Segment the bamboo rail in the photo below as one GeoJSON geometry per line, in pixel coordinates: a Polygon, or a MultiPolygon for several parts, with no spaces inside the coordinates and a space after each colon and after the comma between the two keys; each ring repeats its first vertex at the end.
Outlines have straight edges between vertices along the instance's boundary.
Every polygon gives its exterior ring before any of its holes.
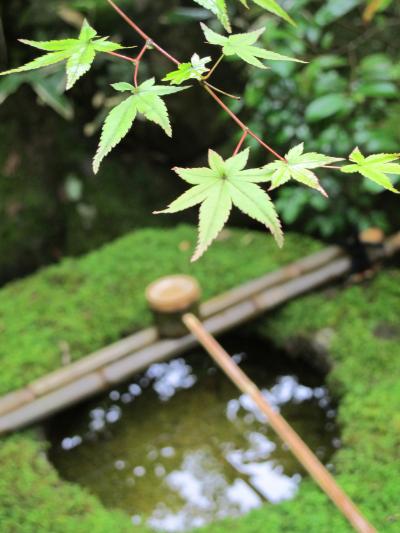
{"type": "MultiPolygon", "coordinates": [[[[86,375],[96,371],[133,353],[155,343],[160,339],[156,327],[150,327],[132,335],[67,366],[52,372],[34,381],[25,388],[9,393],[0,399],[0,417],[9,412],[65,386],[72,382],[81,378],[86,375]]],[[[203,318],[208,318],[264,290],[314,270],[341,256],[345,253],[340,247],[332,246],[285,266],[278,270],[251,281],[214,298],[201,305],[200,313],[203,318]]]]}
{"type": "Polygon", "coordinates": [[[277,410],[273,408],[262,394],[260,390],[233,360],[224,349],[193,314],[185,314],[182,321],[216,363],[239,389],[253,400],[260,410],[267,418],[269,424],[278,435],[289,447],[294,455],[355,529],[358,533],[377,533],[375,528],[366,520],[352,501],[338,485],[333,477],[297,433],[293,429],[277,410]]]}
{"type": "MultiPolygon", "coordinates": [[[[47,375],[24,388],[9,394],[0,399],[0,435],[25,427],[105,390],[123,381],[152,364],[180,354],[196,345],[196,341],[190,334],[177,339],[160,339],[155,328],[148,328],[91,355],[62,369],[47,375]]],[[[316,289],[349,273],[352,269],[352,258],[338,247],[330,247],[258,279],[243,285],[207,302],[201,306],[200,312],[207,330],[214,335],[219,335],[295,297],[316,289]]],[[[378,258],[390,257],[400,250],[400,232],[386,240],[378,258]]]]}

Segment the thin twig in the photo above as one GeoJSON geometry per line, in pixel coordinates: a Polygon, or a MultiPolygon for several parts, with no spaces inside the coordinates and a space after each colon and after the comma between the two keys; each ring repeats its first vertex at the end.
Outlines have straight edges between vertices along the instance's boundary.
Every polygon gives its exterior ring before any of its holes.
{"type": "Polygon", "coordinates": [[[224,58],[224,54],[222,54],[215,63],[211,69],[207,74],[207,75],[202,78],[204,82],[205,81],[208,80],[212,75],[216,69],[223,59],[224,58]]]}
{"type": "MultiPolygon", "coordinates": [[[[256,141],[279,160],[286,161],[285,158],[278,154],[276,151],[263,141],[239,119],[237,115],[227,107],[225,103],[221,100],[211,87],[206,82],[200,84],[218,104],[221,108],[225,110],[229,115],[243,131],[248,131],[248,134],[252,136],[256,141]]],[[[154,41],[140,28],[131,20],[129,16],[116,5],[113,0],[107,0],[108,2],[121,17],[147,42],[151,42],[152,46],[156,49],[163,55],[175,64],[179,66],[181,63],[154,41]]]]}
{"type": "Polygon", "coordinates": [[[119,58],[133,63],[136,63],[136,59],[131,57],[114,52],[108,51],[110,52],[105,52],[108,54],[119,58]]]}
{"type": "Polygon", "coordinates": [[[202,80],[203,83],[215,91],[228,97],[232,99],[238,100],[242,99],[239,96],[233,95],[213,85],[206,81],[202,80]]]}
{"type": "Polygon", "coordinates": [[[141,60],[144,54],[148,48],[148,41],[147,39],[145,44],[136,58],[136,63],[134,73],[134,84],[137,89],[138,86],[138,74],[141,60]]]}
{"type": "Polygon", "coordinates": [[[152,46],[156,49],[171,61],[177,65],[181,63],[155,42],[138,26],[112,1],[114,0],[107,0],[108,2],[121,17],[146,41],[152,41],[152,46]]]}
{"type": "Polygon", "coordinates": [[[237,155],[244,142],[247,137],[249,133],[248,130],[244,130],[242,135],[233,153],[233,156],[237,155]]]}

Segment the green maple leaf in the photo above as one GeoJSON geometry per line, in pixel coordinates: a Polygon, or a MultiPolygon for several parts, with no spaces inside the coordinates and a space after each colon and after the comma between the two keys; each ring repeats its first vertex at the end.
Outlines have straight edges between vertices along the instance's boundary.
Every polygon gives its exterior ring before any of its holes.
{"type": "MultiPolygon", "coordinates": [[[[227,31],[231,33],[231,26],[227,9],[226,0],[193,0],[198,4],[214,13],[227,31]]],[[[276,0],[254,0],[252,1],[264,9],[274,14],[290,23],[290,24],[295,25],[294,21],[280,5],[276,0]]],[[[248,4],[247,0],[238,0],[247,8],[248,8],[248,4]]]]}
{"type": "Polygon", "coordinates": [[[214,32],[203,23],[200,23],[207,41],[211,44],[221,46],[224,56],[232,56],[236,55],[246,62],[259,68],[267,68],[258,58],[270,60],[292,61],[297,62],[304,63],[306,62],[283,55],[254,46],[254,44],[265,30],[265,28],[250,32],[241,34],[235,34],[227,37],[214,32]]]}
{"type": "Polygon", "coordinates": [[[67,90],[73,87],[80,77],[89,71],[95,58],[97,52],[111,52],[123,48],[121,45],[108,41],[107,38],[97,38],[97,33],[85,19],[78,39],[69,39],[46,41],[41,42],[23,39],[19,40],[23,43],[48,53],[45,54],[20,67],[0,73],[0,75],[5,75],[29,71],[49,66],[66,60],[67,84],[67,90]]]}
{"type": "Polygon", "coordinates": [[[193,0],[198,4],[214,13],[217,17],[225,29],[229,32],[231,31],[231,25],[229,19],[226,2],[225,0],[193,0]]]}
{"type": "Polygon", "coordinates": [[[178,69],[170,72],[163,79],[163,81],[169,81],[173,85],[179,85],[184,82],[193,79],[201,80],[204,74],[210,70],[205,65],[211,61],[211,57],[200,58],[199,54],[194,54],[191,59],[191,62],[183,63],[179,65],[178,69]]]}
{"type": "Polygon", "coordinates": [[[301,143],[290,150],[285,157],[285,161],[277,160],[265,166],[264,169],[266,172],[264,181],[271,181],[270,191],[282,185],[292,179],[317,190],[325,196],[328,196],[320,184],[318,178],[311,169],[320,168],[335,162],[341,161],[342,159],[331,157],[321,154],[312,152],[308,153],[304,153],[304,143],[301,143]]]}
{"type": "Polygon", "coordinates": [[[394,188],[387,174],[400,175],[400,164],[393,162],[400,159],[400,153],[384,153],[372,155],[365,157],[358,148],[355,148],[348,158],[355,164],[347,165],[341,167],[341,171],[345,173],[359,173],[369,179],[388,190],[398,194],[400,191],[394,188]]]}
{"type": "Polygon", "coordinates": [[[209,167],[197,168],[174,168],[175,172],[185,181],[194,186],[169,205],[167,209],[157,213],[175,213],[200,204],[199,229],[198,245],[192,259],[194,261],[200,258],[220,232],[229,218],[230,212],[233,205],[249,216],[265,225],[272,233],[279,246],[283,246],[283,236],[281,224],[269,195],[256,184],[265,173],[264,169],[244,169],[247,163],[249,155],[249,148],[226,160],[214,151],[209,150],[209,167]]]}
{"type": "MultiPolygon", "coordinates": [[[[278,3],[276,0],[253,0],[253,2],[268,11],[274,14],[290,23],[290,24],[295,25],[294,21],[278,3]]],[[[245,7],[248,7],[247,0],[239,0],[245,7]]]]}
{"type": "Polygon", "coordinates": [[[173,87],[160,85],[155,85],[155,78],[150,78],[136,88],[132,84],[124,82],[115,83],[111,87],[120,92],[130,92],[131,95],[111,110],[104,123],[98,149],[93,162],[94,173],[98,172],[101,162],[111,151],[128,133],[138,113],[142,114],[149,120],[161,126],[168,136],[172,136],[172,130],[166,105],[161,97],[187,89],[189,87],[173,87]]]}

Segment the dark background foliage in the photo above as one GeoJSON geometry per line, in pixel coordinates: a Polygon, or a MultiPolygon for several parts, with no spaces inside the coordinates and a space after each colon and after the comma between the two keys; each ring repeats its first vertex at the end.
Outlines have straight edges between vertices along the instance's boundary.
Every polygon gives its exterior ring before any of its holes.
{"type": "MultiPolygon", "coordinates": [[[[196,213],[170,217],[154,217],[151,212],[163,206],[185,188],[170,170],[173,165],[186,166],[202,162],[209,146],[229,154],[241,133],[198,87],[168,100],[175,134],[171,141],[155,125],[138,122],[130,135],[108,159],[99,175],[93,176],[90,163],[95,150],[101,123],[107,110],[116,100],[109,83],[130,79],[131,66],[105,56],[96,62],[94,70],[68,94],[63,93],[64,76],[58,67],[43,72],[0,79],[0,281],[5,281],[63,256],[80,254],[135,228],[146,226],[173,225],[182,220],[195,222],[196,213]]],[[[364,0],[289,0],[283,3],[299,24],[295,29],[254,7],[248,12],[237,2],[231,2],[235,30],[266,26],[264,44],[270,49],[304,58],[310,62],[307,66],[275,62],[270,70],[263,71],[227,61],[216,72],[214,83],[230,92],[244,95],[241,102],[228,102],[253,128],[281,152],[303,140],[309,150],[316,150],[335,156],[346,156],[356,144],[366,152],[399,151],[400,138],[399,63],[400,5],[394,1],[384,1],[383,8],[368,24],[363,20],[364,0]]],[[[356,228],[376,224],[389,231],[400,223],[395,197],[355,177],[326,171],[320,175],[331,197],[330,202],[300,186],[287,186],[274,195],[286,227],[332,240],[342,240],[356,228]]],[[[0,39],[0,60],[3,67],[19,64],[33,57],[32,51],[16,42],[18,37],[45,39],[74,35],[84,14],[101,35],[109,35],[127,45],[139,45],[141,40],[112,11],[104,0],[75,0],[68,2],[52,0],[10,0],[0,8],[3,30],[0,39]]],[[[216,55],[215,50],[205,44],[197,21],[204,20],[219,29],[213,17],[190,0],[120,0],[120,5],[169,51],[185,61],[194,53],[216,55]]],[[[141,77],[163,77],[171,66],[156,53],[148,53],[140,73],[141,77]]],[[[267,154],[254,145],[253,162],[259,164],[266,162],[267,154]]],[[[234,225],[249,224],[238,215],[231,220],[234,225]]]]}

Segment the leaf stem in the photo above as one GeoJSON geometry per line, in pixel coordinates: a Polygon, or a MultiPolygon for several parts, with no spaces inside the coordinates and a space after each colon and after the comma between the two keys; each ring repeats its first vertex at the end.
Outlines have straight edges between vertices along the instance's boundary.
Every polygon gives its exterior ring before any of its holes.
{"type": "Polygon", "coordinates": [[[148,48],[149,42],[149,40],[146,40],[146,42],[139,53],[135,60],[136,63],[134,73],[134,84],[137,89],[138,86],[138,74],[141,60],[144,54],[148,48]]]}
{"type": "Polygon", "coordinates": [[[207,74],[207,75],[202,78],[203,81],[205,81],[209,79],[212,75],[221,62],[224,58],[224,54],[222,54],[217,60],[211,69],[207,74]]]}
{"type": "Polygon", "coordinates": [[[200,80],[206,85],[215,91],[228,97],[236,100],[240,100],[241,98],[238,96],[233,95],[220,89],[219,88],[212,85],[210,83],[203,80],[200,80]]]}
{"type": "Polygon", "coordinates": [[[247,137],[249,133],[248,130],[244,130],[242,135],[233,153],[233,156],[237,155],[244,142],[247,137]]]}
{"type": "MultiPolygon", "coordinates": [[[[255,140],[275,157],[282,161],[286,161],[285,158],[280,155],[272,148],[258,137],[255,133],[244,124],[233,111],[231,111],[227,105],[221,100],[215,92],[216,88],[212,87],[206,82],[202,83],[200,82],[201,85],[218,104],[232,119],[243,131],[247,131],[249,135],[253,137],[255,140]]],[[[106,0],[120,16],[146,41],[147,45],[149,43],[163,55],[175,64],[179,66],[181,63],[148,36],[141,28],[134,23],[126,13],[117,6],[113,0],[106,0]]]]}
{"type": "Polygon", "coordinates": [[[181,63],[171,55],[165,50],[151,39],[144,31],[131,20],[126,13],[119,8],[112,0],[107,0],[108,2],[119,15],[147,42],[151,41],[153,47],[159,51],[163,55],[171,61],[177,65],[181,63]]]}
{"type": "Polygon", "coordinates": [[[321,167],[322,168],[332,169],[337,170],[341,170],[341,167],[340,166],[332,165],[323,165],[325,166],[321,167]]]}
{"type": "Polygon", "coordinates": [[[136,63],[136,59],[125,55],[114,52],[108,51],[110,52],[105,52],[108,54],[119,58],[133,63],[136,63]]]}

